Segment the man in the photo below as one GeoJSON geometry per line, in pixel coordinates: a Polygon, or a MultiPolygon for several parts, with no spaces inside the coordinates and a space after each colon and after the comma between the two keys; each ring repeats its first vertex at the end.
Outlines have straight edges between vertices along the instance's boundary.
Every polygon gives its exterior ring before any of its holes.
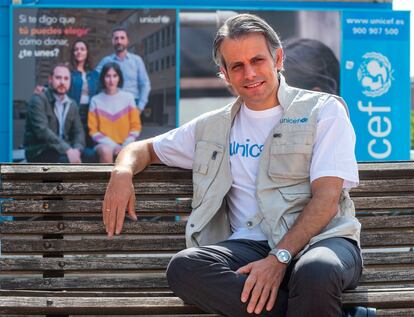
{"type": "Polygon", "coordinates": [[[69,67],[65,64],[59,64],[53,68],[49,78],[49,87],[39,94],[35,93],[29,101],[24,138],[25,151],[28,162],[77,163],[81,163],[83,158],[90,161],[91,155],[83,155],[83,151],[85,144],[85,137],[77,106],[74,100],[70,99],[67,95],[70,84],[71,77],[69,67]]]}
{"type": "Polygon", "coordinates": [[[174,256],[167,269],[167,279],[173,291],[186,302],[194,304],[206,311],[226,316],[249,316],[254,313],[263,316],[286,316],[290,317],[311,316],[374,316],[375,312],[360,307],[342,313],[341,304],[342,290],[356,287],[362,268],[359,241],[360,225],[354,216],[354,207],[347,190],[358,184],[358,172],[354,154],[355,136],[344,106],[336,96],[288,87],[281,73],[283,67],[283,51],[278,36],[266,22],[253,15],[243,14],[228,19],[218,32],[214,43],[213,56],[225,79],[240,96],[234,103],[224,108],[201,116],[177,129],[152,139],[131,144],[120,153],[110,179],[103,205],[103,218],[109,236],[120,234],[127,208],[131,217],[136,219],[134,208],[135,200],[132,177],[153,162],[193,169],[194,191],[192,211],[187,223],[186,234],[187,249],[174,256]]]}
{"type": "Polygon", "coordinates": [[[127,32],[124,28],[115,28],[112,33],[112,43],[115,53],[102,59],[96,68],[99,73],[107,62],[115,62],[119,64],[124,77],[124,82],[123,89],[133,94],[135,99],[136,104],[141,113],[144,110],[147,104],[150,91],[150,81],[143,61],[141,57],[127,51],[128,45],[129,44],[127,32]]]}

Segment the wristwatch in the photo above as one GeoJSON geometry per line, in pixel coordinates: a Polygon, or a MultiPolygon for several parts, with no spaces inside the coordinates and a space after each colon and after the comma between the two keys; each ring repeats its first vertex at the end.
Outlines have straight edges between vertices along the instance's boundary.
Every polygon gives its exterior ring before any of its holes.
{"type": "Polygon", "coordinates": [[[285,249],[280,249],[274,248],[276,249],[273,249],[268,253],[274,255],[279,262],[285,264],[289,264],[292,258],[292,257],[289,251],[285,249]]]}

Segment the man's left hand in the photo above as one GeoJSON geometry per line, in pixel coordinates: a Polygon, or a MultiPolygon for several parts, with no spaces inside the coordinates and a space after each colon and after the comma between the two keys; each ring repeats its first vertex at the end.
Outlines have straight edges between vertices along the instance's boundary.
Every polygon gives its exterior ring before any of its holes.
{"type": "Polygon", "coordinates": [[[277,260],[273,255],[269,255],[269,256],[261,260],[250,263],[238,269],[236,273],[244,274],[248,274],[248,277],[245,283],[241,296],[241,300],[244,304],[250,298],[247,308],[247,312],[250,313],[260,314],[265,306],[267,311],[270,311],[273,307],[276,301],[278,290],[286,271],[287,265],[279,262],[277,260]]]}

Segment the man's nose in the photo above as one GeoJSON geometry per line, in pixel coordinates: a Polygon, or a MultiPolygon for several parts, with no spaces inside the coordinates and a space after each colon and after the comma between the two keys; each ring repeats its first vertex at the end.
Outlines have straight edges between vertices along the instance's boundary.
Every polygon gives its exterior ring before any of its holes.
{"type": "Polygon", "coordinates": [[[252,78],[256,77],[256,73],[254,67],[250,66],[252,65],[247,64],[245,67],[245,71],[244,75],[246,79],[254,79],[252,78]]]}

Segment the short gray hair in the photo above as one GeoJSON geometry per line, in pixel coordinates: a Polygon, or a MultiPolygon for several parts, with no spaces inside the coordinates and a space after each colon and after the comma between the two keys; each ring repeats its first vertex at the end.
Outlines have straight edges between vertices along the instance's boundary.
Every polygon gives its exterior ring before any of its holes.
{"type": "Polygon", "coordinates": [[[219,29],[214,40],[213,49],[213,58],[215,63],[220,67],[226,68],[225,60],[224,59],[220,52],[220,47],[225,38],[236,39],[251,33],[260,33],[264,36],[270,53],[275,61],[276,59],[276,48],[282,48],[282,45],[278,35],[268,23],[256,15],[248,14],[240,14],[226,20],[224,24],[219,29]]]}

